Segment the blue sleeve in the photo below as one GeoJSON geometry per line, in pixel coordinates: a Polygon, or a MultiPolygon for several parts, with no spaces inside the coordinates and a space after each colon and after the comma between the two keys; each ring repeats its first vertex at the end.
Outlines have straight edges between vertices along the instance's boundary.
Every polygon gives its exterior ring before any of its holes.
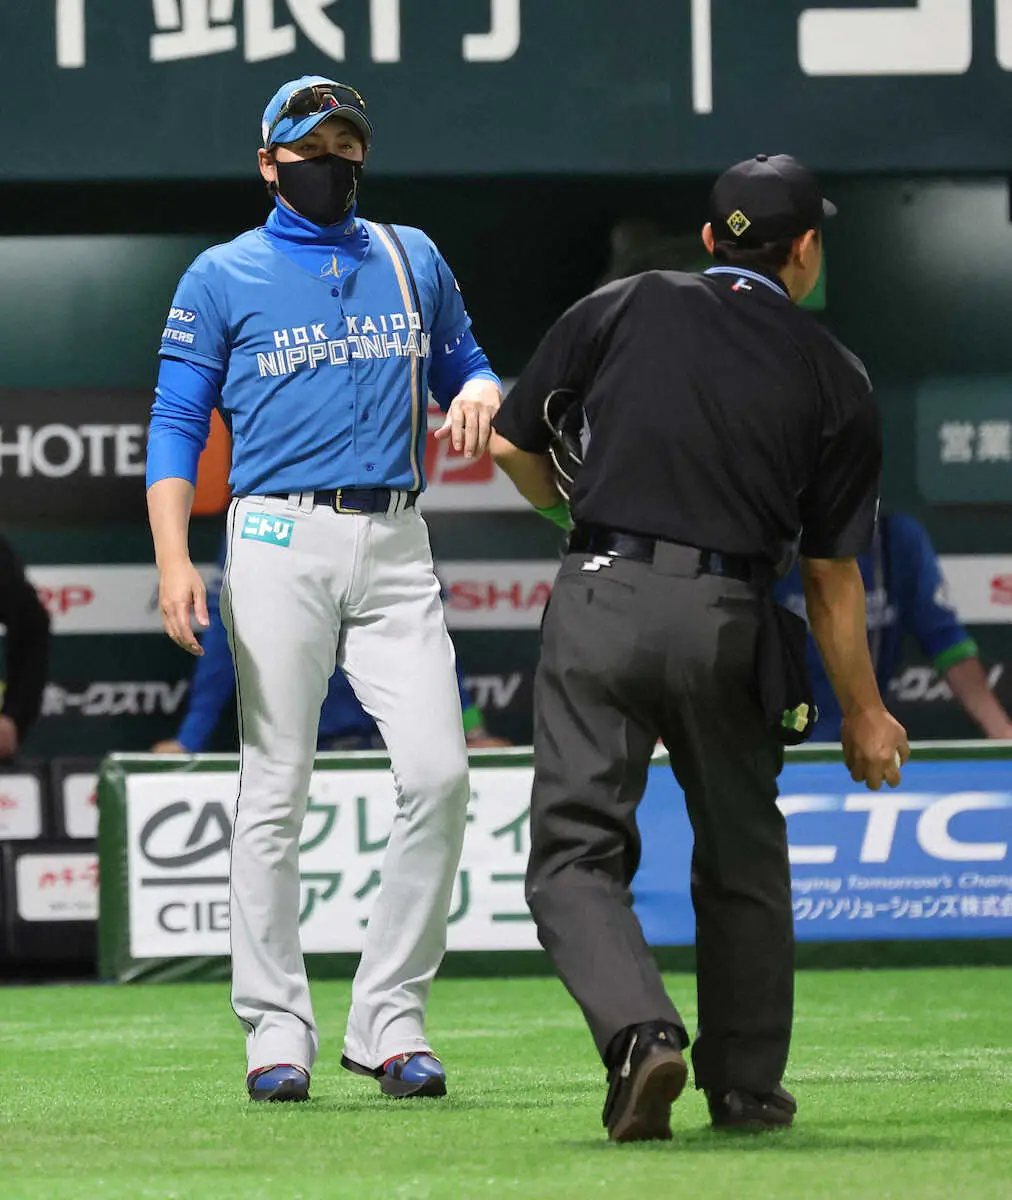
{"type": "Polygon", "coordinates": [[[179,477],[195,484],[199,458],[208,438],[211,413],[219,399],[222,374],[214,368],[187,360],[163,357],[161,361],[148,438],[146,480],[147,488],[162,478],[179,477]]]}
{"type": "Polygon", "coordinates": [[[186,712],[175,739],[189,752],[199,752],[206,745],[234,691],[234,671],[226,630],[220,617],[220,587],[209,591],[207,599],[209,624],[201,639],[204,655],[198,659],[191,679],[186,712]]]}
{"type": "Polygon", "coordinates": [[[446,411],[453,399],[469,379],[486,378],[494,382],[501,388],[501,380],[492,370],[486,355],[475,339],[471,330],[467,329],[450,352],[441,351],[433,339],[433,353],[429,376],[430,390],[442,410],[446,411]]]}
{"type": "Polygon", "coordinates": [[[437,285],[437,306],[432,331],[432,359],[429,375],[430,390],[444,412],[466,382],[475,378],[487,378],[501,386],[501,381],[492,369],[488,359],[471,332],[471,321],[465,307],[459,287],[449,267],[436,248],[432,246],[437,285]]]}
{"type": "Polygon", "coordinates": [[[159,352],[161,356],[177,358],[215,368],[223,375],[229,356],[227,323],[223,317],[218,295],[219,289],[214,282],[213,269],[206,253],[196,260],[182,277],[175,292],[162,334],[159,352]]]}
{"type": "Polygon", "coordinates": [[[462,714],[463,727],[466,735],[475,729],[484,727],[484,718],[481,711],[474,702],[464,680],[462,664],[458,656],[456,663],[457,680],[462,714]]]}
{"type": "Polygon", "coordinates": [[[934,549],[924,528],[909,516],[893,514],[886,518],[889,522],[890,575],[893,588],[900,600],[900,620],[903,628],[914,636],[927,656],[942,670],[962,658],[975,656],[978,650],[948,600],[945,583],[934,549]]]}
{"type": "Polygon", "coordinates": [[[459,695],[462,709],[465,710],[473,706],[473,701],[465,682],[461,660],[458,655],[456,662],[456,670],[459,695]]]}

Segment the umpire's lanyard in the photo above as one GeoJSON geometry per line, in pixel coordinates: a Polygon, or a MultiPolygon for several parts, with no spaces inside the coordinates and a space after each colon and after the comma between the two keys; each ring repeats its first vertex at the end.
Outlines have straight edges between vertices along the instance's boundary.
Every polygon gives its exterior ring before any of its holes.
{"type": "Polygon", "coordinates": [[[765,276],[749,269],[731,266],[713,266],[702,273],[707,276],[716,275],[733,275],[739,278],[748,279],[763,285],[782,297],[790,298],[786,288],[783,284],[777,283],[765,276]]]}

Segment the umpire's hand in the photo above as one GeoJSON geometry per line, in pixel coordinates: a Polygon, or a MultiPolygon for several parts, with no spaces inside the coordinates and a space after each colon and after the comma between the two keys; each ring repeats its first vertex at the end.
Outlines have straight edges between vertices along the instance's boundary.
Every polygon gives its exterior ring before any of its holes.
{"type": "Polygon", "coordinates": [[[864,782],[870,790],[879,790],[883,781],[895,788],[901,781],[901,766],[910,758],[910,748],[905,729],[883,708],[866,710],[844,718],[841,731],[844,759],[854,781],[864,782]]]}
{"type": "Polygon", "coordinates": [[[437,440],[451,437],[453,449],[464,454],[465,458],[478,458],[485,452],[492,432],[492,421],[499,409],[502,397],[499,386],[492,380],[479,378],[468,381],[450,404],[444,424],[434,435],[437,440]]]}
{"type": "Polygon", "coordinates": [[[165,631],[173,641],[194,656],[200,656],[204,653],[191,628],[191,610],[201,627],[209,626],[205,586],[201,577],[189,559],[171,562],[160,570],[159,605],[165,631]]]}

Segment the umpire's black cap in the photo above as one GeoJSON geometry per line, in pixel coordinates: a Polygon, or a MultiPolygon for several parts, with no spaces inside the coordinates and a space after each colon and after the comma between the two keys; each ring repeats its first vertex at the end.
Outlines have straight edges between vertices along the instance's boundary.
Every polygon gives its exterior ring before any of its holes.
{"type": "Polygon", "coordinates": [[[733,166],[720,176],[712,189],[709,202],[709,217],[715,242],[729,242],[744,248],[800,236],[810,229],[819,229],[824,218],[836,214],[835,205],[823,198],[817,177],[790,155],[767,156],[761,154],[733,166]]]}

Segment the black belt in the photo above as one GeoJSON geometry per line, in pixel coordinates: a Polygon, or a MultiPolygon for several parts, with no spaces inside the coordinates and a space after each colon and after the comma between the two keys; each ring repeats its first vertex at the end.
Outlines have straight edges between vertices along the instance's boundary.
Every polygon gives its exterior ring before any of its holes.
{"type": "MultiPolygon", "coordinates": [[[[333,508],[336,512],[350,514],[364,514],[387,513],[395,493],[405,496],[404,508],[414,507],[419,491],[398,492],[394,489],[383,487],[370,488],[366,487],[345,487],[326,490],[317,490],[312,493],[315,505],[333,508]]],[[[271,494],[271,498],[288,499],[290,493],[271,494]]]]}
{"type": "Polygon", "coordinates": [[[569,552],[588,552],[653,564],[660,549],[666,558],[677,552],[680,567],[684,566],[687,574],[707,574],[732,578],[747,582],[759,581],[769,575],[769,569],[761,560],[703,549],[652,537],[627,533],[596,526],[577,526],[570,535],[569,552]]]}

